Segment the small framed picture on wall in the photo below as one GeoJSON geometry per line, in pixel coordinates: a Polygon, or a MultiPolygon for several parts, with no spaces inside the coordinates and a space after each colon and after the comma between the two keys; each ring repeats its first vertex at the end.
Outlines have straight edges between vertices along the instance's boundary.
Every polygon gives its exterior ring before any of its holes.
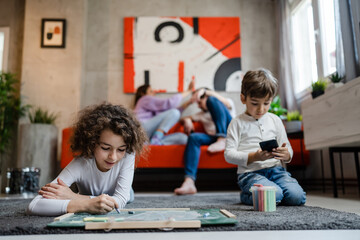
{"type": "Polygon", "coordinates": [[[41,36],[41,47],[44,48],[65,48],[66,24],[66,20],[64,19],[42,19],[41,36]]]}

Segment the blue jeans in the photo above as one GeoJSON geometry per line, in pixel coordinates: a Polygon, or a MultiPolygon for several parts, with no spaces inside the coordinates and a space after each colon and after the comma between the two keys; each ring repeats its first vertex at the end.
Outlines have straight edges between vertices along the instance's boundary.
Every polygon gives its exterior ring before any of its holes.
{"type": "Polygon", "coordinates": [[[216,127],[216,136],[211,136],[204,133],[191,133],[188,139],[184,155],[185,161],[185,176],[191,178],[195,181],[196,179],[197,171],[200,155],[200,147],[203,145],[209,145],[215,142],[218,137],[226,137],[227,128],[232,118],[228,110],[224,104],[215,97],[209,96],[206,103],[208,110],[211,115],[216,127]]]}
{"type": "Polygon", "coordinates": [[[264,186],[272,186],[276,187],[276,203],[286,205],[296,206],[305,204],[306,200],[306,194],[302,188],[299,184],[296,179],[292,178],[290,173],[286,171],[283,167],[277,166],[279,167],[275,167],[263,169],[257,171],[240,174],[238,176],[238,184],[241,190],[241,202],[248,205],[253,205],[252,194],[249,189],[255,184],[261,184],[264,186]]]}
{"type": "MultiPolygon", "coordinates": [[[[154,133],[157,129],[161,129],[164,133],[167,133],[180,119],[181,114],[179,110],[174,108],[175,109],[170,109],[159,114],[148,120],[144,122],[142,122],[142,125],[146,132],[149,138],[151,138],[154,133]]],[[[161,141],[163,145],[180,144],[186,144],[187,140],[187,136],[185,134],[181,133],[173,133],[175,134],[171,134],[164,136],[164,137],[161,141]]]]}

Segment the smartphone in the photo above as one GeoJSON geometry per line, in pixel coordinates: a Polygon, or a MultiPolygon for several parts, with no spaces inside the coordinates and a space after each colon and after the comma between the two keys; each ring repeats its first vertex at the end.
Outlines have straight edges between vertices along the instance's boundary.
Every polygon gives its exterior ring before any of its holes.
{"type": "Polygon", "coordinates": [[[272,152],[272,148],[273,149],[278,147],[278,144],[276,140],[277,139],[274,139],[265,141],[259,143],[262,150],[265,151],[272,152]]]}

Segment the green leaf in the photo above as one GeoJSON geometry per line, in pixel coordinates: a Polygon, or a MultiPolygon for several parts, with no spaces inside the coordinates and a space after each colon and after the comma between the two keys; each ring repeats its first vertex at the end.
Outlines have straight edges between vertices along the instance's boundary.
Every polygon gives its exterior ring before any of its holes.
{"type": "Polygon", "coordinates": [[[28,109],[28,106],[22,106],[20,97],[19,96],[19,89],[15,87],[18,83],[15,74],[7,73],[0,72],[0,153],[4,153],[8,149],[11,139],[14,135],[17,124],[20,117],[25,115],[28,109]]]}
{"type": "Polygon", "coordinates": [[[277,96],[275,96],[271,104],[270,105],[269,112],[270,112],[280,117],[282,117],[285,113],[286,115],[287,109],[283,108],[281,105],[281,100],[278,94],[277,96]]]}
{"type": "Polygon", "coordinates": [[[54,124],[55,121],[57,117],[57,114],[51,113],[50,113],[46,110],[44,110],[39,107],[33,111],[29,113],[29,118],[31,123],[35,123],[50,124],[54,124]]]}

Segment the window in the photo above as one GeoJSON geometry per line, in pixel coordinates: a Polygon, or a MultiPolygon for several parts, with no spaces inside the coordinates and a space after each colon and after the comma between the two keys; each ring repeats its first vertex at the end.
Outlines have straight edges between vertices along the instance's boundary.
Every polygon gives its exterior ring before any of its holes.
{"type": "Polygon", "coordinates": [[[0,28],[0,72],[5,71],[7,71],[8,51],[9,45],[9,28],[0,28]]]}
{"type": "Polygon", "coordinates": [[[293,79],[294,91],[298,99],[311,85],[311,83],[317,81],[319,78],[328,76],[336,71],[336,63],[335,50],[336,52],[335,35],[334,6],[333,0],[289,0],[291,12],[291,35],[292,47],[291,53],[293,65],[293,79]]]}

